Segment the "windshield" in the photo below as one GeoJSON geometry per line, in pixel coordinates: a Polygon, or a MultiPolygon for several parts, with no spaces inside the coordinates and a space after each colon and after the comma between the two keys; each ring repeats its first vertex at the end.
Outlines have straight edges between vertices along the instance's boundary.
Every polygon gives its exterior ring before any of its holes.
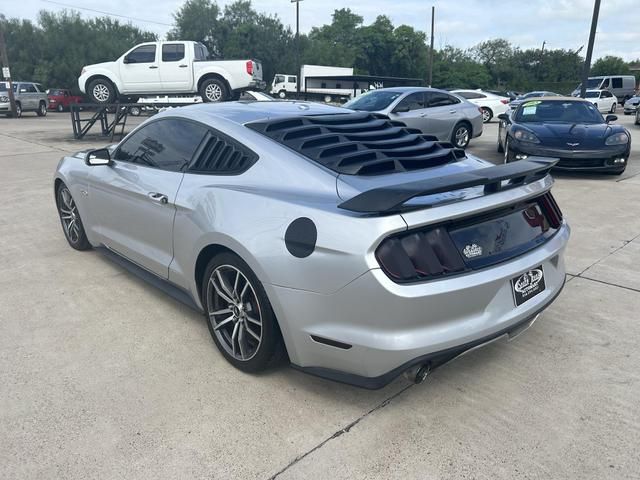
{"type": "Polygon", "coordinates": [[[402,95],[402,92],[387,90],[375,90],[377,91],[372,91],[365,94],[344,104],[344,107],[355,110],[370,111],[377,111],[382,110],[389,106],[392,102],[402,95]]]}
{"type": "Polygon", "coordinates": [[[49,95],[56,96],[63,96],[64,94],[64,90],[57,89],[53,89],[49,91],[49,95]]]}
{"type": "Polygon", "coordinates": [[[587,91],[585,94],[585,98],[599,98],[600,94],[600,92],[596,91],[587,91]]]}
{"type": "Polygon", "coordinates": [[[595,106],[591,102],[577,101],[532,101],[523,103],[517,111],[515,115],[515,121],[521,123],[570,123],[574,124],[579,123],[604,123],[604,119],[595,106]]]}

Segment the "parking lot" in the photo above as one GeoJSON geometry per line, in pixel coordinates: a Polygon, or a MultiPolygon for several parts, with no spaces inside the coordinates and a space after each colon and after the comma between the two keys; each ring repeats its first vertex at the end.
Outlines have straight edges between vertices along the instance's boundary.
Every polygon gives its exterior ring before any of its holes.
{"type": "MultiPolygon", "coordinates": [[[[532,328],[512,342],[500,341],[470,353],[433,372],[424,384],[414,385],[400,378],[382,390],[368,391],[312,377],[283,366],[262,375],[243,375],[222,357],[211,340],[204,317],[147,284],[95,251],[79,252],[68,247],[54,207],[52,176],[61,155],[107,142],[99,137],[73,141],[69,114],[50,114],[44,119],[27,112],[20,120],[0,118],[0,172],[0,479],[317,479],[408,478],[431,479],[640,479],[640,325],[638,312],[640,303],[640,126],[633,126],[633,117],[620,114],[618,121],[632,131],[633,147],[629,166],[623,175],[559,175],[553,191],[573,230],[566,257],[569,278],[563,293],[532,328]]],[[[492,121],[468,151],[499,164],[503,155],[496,152],[497,123],[492,121]]]]}

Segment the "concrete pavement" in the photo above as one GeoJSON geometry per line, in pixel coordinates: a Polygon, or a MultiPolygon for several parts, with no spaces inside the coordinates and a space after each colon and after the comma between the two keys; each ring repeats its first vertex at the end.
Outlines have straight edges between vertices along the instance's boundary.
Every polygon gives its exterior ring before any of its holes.
{"type": "MultiPolygon", "coordinates": [[[[628,171],[622,176],[559,176],[554,192],[574,231],[566,257],[570,277],[562,295],[531,329],[510,343],[499,342],[471,353],[434,372],[424,384],[413,386],[401,378],[381,391],[370,392],[314,378],[284,367],[260,376],[244,375],[226,363],[211,341],[204,318],[141,281],[96,252],[77,252],[66,245],[55,210],[51,180],[58,158],[65,153],[106,143],[98,136],[79,143],[72,139],[68,114],[50,114],[44,119],[27,114],[20,120],[0,119],[0,395],[0,479],[190,479],[423,478],[531,479],[535,478],[628,479],[640,477],[640,381],[639,366],[640,248],[640,127],[633,127],[630,117],[619,117],[634,132],[635,148],[628,171]]],[[[496,123],[491,123],[468,150],[499,162],[495,147],[496,123]]]]}

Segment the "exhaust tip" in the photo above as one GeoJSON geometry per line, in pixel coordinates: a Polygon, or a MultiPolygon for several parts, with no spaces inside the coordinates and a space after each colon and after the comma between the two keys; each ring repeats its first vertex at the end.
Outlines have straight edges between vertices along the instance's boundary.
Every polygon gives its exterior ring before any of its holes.
{"type": "Polygon", "coordinates": [[[431,370],[431,363],[427,363],[420,366],[414,367],[404,372],[404,376],[410,381],[416,384],[419,384],[424,382],[428,376],[431,370]]]}

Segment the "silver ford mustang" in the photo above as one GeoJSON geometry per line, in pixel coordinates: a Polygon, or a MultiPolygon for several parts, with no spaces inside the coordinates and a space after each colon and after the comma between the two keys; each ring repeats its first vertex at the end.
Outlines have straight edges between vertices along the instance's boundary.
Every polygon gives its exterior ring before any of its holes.
{"type": "Polygon", "coordinates": [[[233,102],[222,104],[201,104],[163,112],[146,121],[115,146],[62,158],[55,173],[55,198],[65,236],[73,249],[97,248],[171,294],[205,313],[214,342],[229,362],[244,371],[259,371],[286,354],[294,367],[316,375],[369,388],[379,388],[404,372],[418,382],[432,369],[467,351],[504,335],[513,336],[526,328],[558,295],[565,281],[563,254],[570,230],[551,194],[552,178],[547,174],[556,160],[532,157],[524,161],[495,166],[379,114],[299,102],[233,102]]]}

